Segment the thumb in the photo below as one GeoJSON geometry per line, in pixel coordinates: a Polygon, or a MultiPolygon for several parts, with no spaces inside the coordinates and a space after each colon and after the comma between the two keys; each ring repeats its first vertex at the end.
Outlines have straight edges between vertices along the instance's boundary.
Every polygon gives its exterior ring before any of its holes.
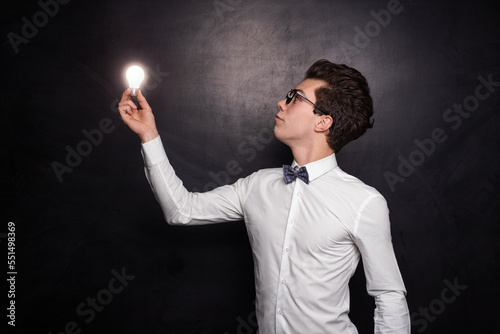
{"type": "Polygon", "coordinates": [[[139,103],[142,109],[147,109],[151,110],[151,108],[148,103],[146,99],[142,93],[142,90],[138,90],[137,96],[137,100],[139,103]]]}

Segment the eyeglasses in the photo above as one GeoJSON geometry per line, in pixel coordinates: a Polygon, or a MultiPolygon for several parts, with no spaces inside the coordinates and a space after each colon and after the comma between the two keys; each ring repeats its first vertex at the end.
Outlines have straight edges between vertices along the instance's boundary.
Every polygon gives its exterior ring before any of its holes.
{"type": "Polygon", "coordinates": [[[315,104],[307,98],[301,93],[296,89],[293,89],[289,91],[286,96],[286,104],[288,105],[296,95],[298,95],[310,103],[323,114],[326,115],[328,114],[322,110],[315,104]]]}

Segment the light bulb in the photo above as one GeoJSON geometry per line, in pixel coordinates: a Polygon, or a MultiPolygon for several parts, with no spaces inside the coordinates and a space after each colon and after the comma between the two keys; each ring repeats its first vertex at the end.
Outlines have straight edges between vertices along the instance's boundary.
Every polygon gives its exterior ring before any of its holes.
{"type": "Polygon", "coordinates": [[[144,70],[140,67],[136,65],[133,65],[128,68],[126,72],[126,77],[129,84],[129,88],[133,89],[131,94],[132,96],[136,96],[139,88],[145,76],[144,70]]]}

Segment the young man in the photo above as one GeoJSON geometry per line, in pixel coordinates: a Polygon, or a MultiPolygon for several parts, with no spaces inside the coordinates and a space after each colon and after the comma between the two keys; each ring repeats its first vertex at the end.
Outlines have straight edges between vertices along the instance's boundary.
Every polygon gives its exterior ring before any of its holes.
{"type": "Polygon", "coordinates": [[[284,100],[279,101],[274,130],[276,137],[291,148],[294,158],[292,165],[258,171],[230,185],[220,187],[205,193],[190,193],[183,186],[169,163],[158,133],[150,106],[142,94],[138,94],[139,110],[131,100],[130,89],[124,92],[119,108],[123,120],[141,139],[146,175],[169,224],[203,224],[244,220],[246,225],[253,254],[256,292],[256,310],[260,333],[357,333],[356,328],[349,318],[349,281],[362,257],[369,294],[375,298],[375,333],[410,333],[409,314],[405,298],[406,293],[393,250],[386,200],[374,189],[342,171],[337,165],[335,154],[347,143],[357,138],[373,125],[370,119],[373,113],[372,101],[366,80],[357,70],[321,59],[308,69],[305,80],[287,94],[284,100]]]}

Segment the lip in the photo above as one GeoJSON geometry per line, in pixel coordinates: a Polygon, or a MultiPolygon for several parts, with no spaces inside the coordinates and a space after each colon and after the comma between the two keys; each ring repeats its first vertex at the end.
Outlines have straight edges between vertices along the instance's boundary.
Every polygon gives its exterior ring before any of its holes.
{"type": "Polygon", "coordinates": [[[277,114],[275,117],[275,119],[283,121],[282,117],[281,119],[277,114]]]}

